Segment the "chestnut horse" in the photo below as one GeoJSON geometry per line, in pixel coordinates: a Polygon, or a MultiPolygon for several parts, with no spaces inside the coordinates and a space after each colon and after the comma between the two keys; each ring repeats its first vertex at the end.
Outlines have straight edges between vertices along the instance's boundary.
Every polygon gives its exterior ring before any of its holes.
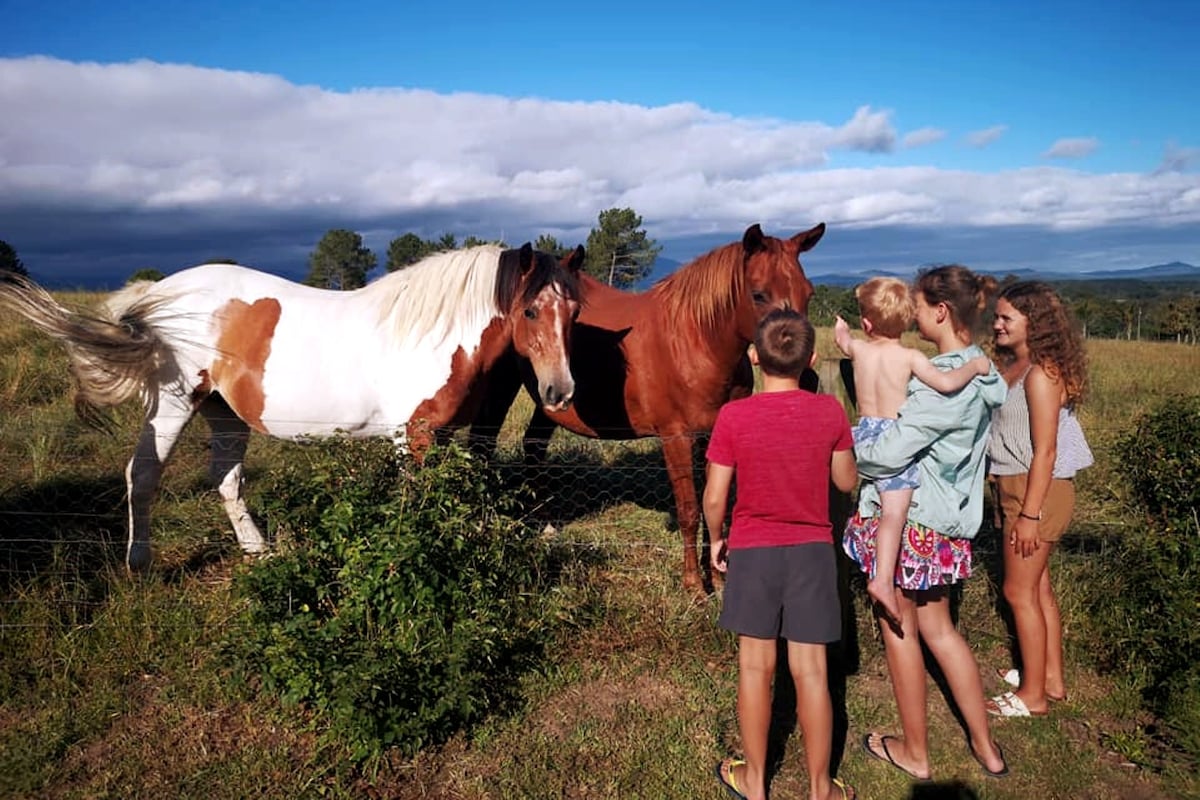
{"type": "MultiPolygon", "coordinates": [[[[570,365],[577,384],[573,407],[563,410],[537,408],[523,438],[528,461],[542,459],[555,424],[585,436],[605,439],[660,438],[683,542],[683,576],[685,587],[698,593],[703,590],[696,548],[699,516],[693,469],[693,444],[697,434],[710,432],[720,406],[732,397],[748,395],[753,389],[753,375],[746,353],[760,319],[775,308],[793,308],[806,313],[813,290],[798,257],[816,245],[826,231],[823,223],[785,240],[765,235],[757,223],[748,228],[740,241],[721,246],[685,265],[641,294],[621,291],[582,275],[587,298],[574,329],[570,365]]],[[[475,419],[473,433],[482,449],[490,450],[522,381],[532,390],[529,376],[514,359],[500,362],[488,376],[486,396],[475,419]]]]}
{"type": "Polygon", "coordinates": [[[487,246],[437,254],[355,291],[332,291],[305,286],[239,265],[210,264],[183,270],[157,283],[139,282],[110,296],[102,316],[68,310],[42,289],[23,279],[0,281],[0,302],[67,345],[81,413],[139,396],[146,408],[145,423],[126,471],[130,530],[126,558],[129,569],[145,568],[150,562],[150,507],[166,463],[185,425],[199,412],[212,430],[210,473],[244,552],[263,552],[267,547],[242,498],[243,460],[251,430],[292,441],[344,431],[352,436],[388,435],[420,456],[436,429],[454,417],[480,377],[501,355],[514,351],[530,363],[538,404],[557,412],[569,406],[575,390],[567,356],[573,321],[579,308],[581,248],[560,261],[527,245],[516,251],[487,246]]]}

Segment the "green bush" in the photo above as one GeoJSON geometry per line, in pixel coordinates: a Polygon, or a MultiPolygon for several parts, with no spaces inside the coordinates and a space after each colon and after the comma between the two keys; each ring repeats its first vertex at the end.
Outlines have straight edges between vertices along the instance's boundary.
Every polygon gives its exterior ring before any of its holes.
{"type": "Polygon", "coordinates": [[[399,459],[388,441],[349,442],[317,442],[302,450],[310,462],[286,468],[263,494],[267,518],[278,528],[279,552],[240,571],[235,586],[249,600],[251,624],[229,643],[242,662],[259,671],[269,689],[316,711],[328,732],[364,760],[394,746],[407,754],[440,740],[511,698],[517,677],[538,660],[572,599],[560,580],[566,560],[533,527],[518,520],[510,492],[502,491],[494,474],[455,447],[432,452],[422,468],[399,459]]]}
{"type": "Polygon", "coordinates": [[[1200,506],[1200,397],[1172,397],[1161,402],[1153,411],[1138,418],[1132,431],[1119,441],[1118,450],[1121,454],[1121,464],[1129,479],[1132,494],[1137,504],[1158,523],[1172,531],[1196,531],[1198,510],[1200,506]]]}
{"type": "Polygon", "coordinates": [[[1200,502],[1200,398],[1170,398],[1136,421],[1134,429],[1119,441],[1120,467],[1129,478],[1132,498],[1140,515],[1117,547],[1097,564],[1090,618],[1095,628],[1094,640],[1101,667],[1129,676],[1140,686],[1147,708],[1164,721],[1173,744],[1194,762],[1200,758],[1200,652],[1200,534],[1195,515],[1200,502]]]}

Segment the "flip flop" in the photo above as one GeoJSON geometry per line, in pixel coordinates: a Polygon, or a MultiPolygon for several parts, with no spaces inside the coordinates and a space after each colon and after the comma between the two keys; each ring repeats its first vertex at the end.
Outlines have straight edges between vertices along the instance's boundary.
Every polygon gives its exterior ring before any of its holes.
{"type": "Polygon", "coordinates": [[[1003,764],[1002,769],[994,771],[988,768],[984,761],[968,743],[970,752],[982,769],[984,773],[993,778],[1002,778],[1007,777],[1010,773],[1003,751],[998,743],[992,742],[1003,764]]]}
{"type": "Polygon", "coordinates": [[[833,778],[832,783],[836,788],[841,790],[843,800],[856,800],[857,796],[856,790],[838,778],[833,778]]]}
{"type": "Polygon", "coordinates": [[[1020,697],[1013,692],[1005,692],[988,700],[986,706],[988,713],[994,716],[1009,717],[1040,717],[1048,715],[1048,711],[1032,712],[1020,697]]]}
{"type": "Polygon", "coordinates": [[[740,791],[734,778],[733,769],[738,766],[743,766],[747,763],[743,759],[727,758],[716,764],[714,769],[716,776],[728,794],[735,800],[747,800],[746,795],[740,791]]]}
{"type": "MultiPolygon", "coordinates": [[[[1019,688],[1020,684],[1020,673],[1017,669],[1013,668],[1006,670],[999,668],[996,671],[997,677],[1005,683],[1014,688],[1019,688]]],[[[1062,702],[1067,699],[1067,695],[1057,696],[1047,693],[1046,696],[1050,702],[1062,702]]]]}
{"type": "Polygon", "coordinates": [[[881,735],[873,732],[864,735],[861,741],[862,749],[871,757],[888,764],[903,772],[913,779],[919,782],[927,782],[931,780],[931,776],[922,776],[898,763],[891,755],[887,744],[888,740],[893,740],[897,737],[889,735],[881,735]],[[882,752],[876,751],[871,744],[871,738],[877,736],[882,752]]]}

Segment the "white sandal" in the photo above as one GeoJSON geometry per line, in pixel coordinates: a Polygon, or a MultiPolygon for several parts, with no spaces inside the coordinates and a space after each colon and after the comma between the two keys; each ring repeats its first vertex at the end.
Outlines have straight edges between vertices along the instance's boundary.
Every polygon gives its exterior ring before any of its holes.
{"type": "MultiPolygon", "coordinates": [[[[1021,679],[1020,672],[1015,668],[1011,668],[1006,670],[997,667],[996,672],[997,677],[1005,683],[1014,688],[1019,688],[1021,679]]],[[[1054,703],[1061,702],[1067,700],[1066,696],[1055,696],[1048,693],[1046,695],[1049,702],[1054,703]]]]}
{"type": "Polygon", "coordinates": [[[987,712],[995,716],[1008,717],[1038,717],[1047,715],[1049,711],[1032,712],[1018,695],[1013,692],[1007,692],[990,699],[987,704],[987,712]]]}

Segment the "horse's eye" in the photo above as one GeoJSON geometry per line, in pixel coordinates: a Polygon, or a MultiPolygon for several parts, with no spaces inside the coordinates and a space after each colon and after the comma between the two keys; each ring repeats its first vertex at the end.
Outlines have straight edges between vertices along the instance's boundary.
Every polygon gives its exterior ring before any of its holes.
{"type": "Polygon", "coordinates": [[[764,292],[760,291],[753,291],[751,296],[754,303],[760,305],[767,303],[767,296],[764,292]]]}
{"type": "Polygon", "coordinates": [[[579,317],[581,312],[581,307],[576,307],[572,313],[572,321],[576,321],[579,317]]]}
{"type": "Polygon", "coordinates": [[[537,315],[536,309],[529,307],[524,310],[524,315],[527,319],[531,320],[536,319],[537,315]]]}

